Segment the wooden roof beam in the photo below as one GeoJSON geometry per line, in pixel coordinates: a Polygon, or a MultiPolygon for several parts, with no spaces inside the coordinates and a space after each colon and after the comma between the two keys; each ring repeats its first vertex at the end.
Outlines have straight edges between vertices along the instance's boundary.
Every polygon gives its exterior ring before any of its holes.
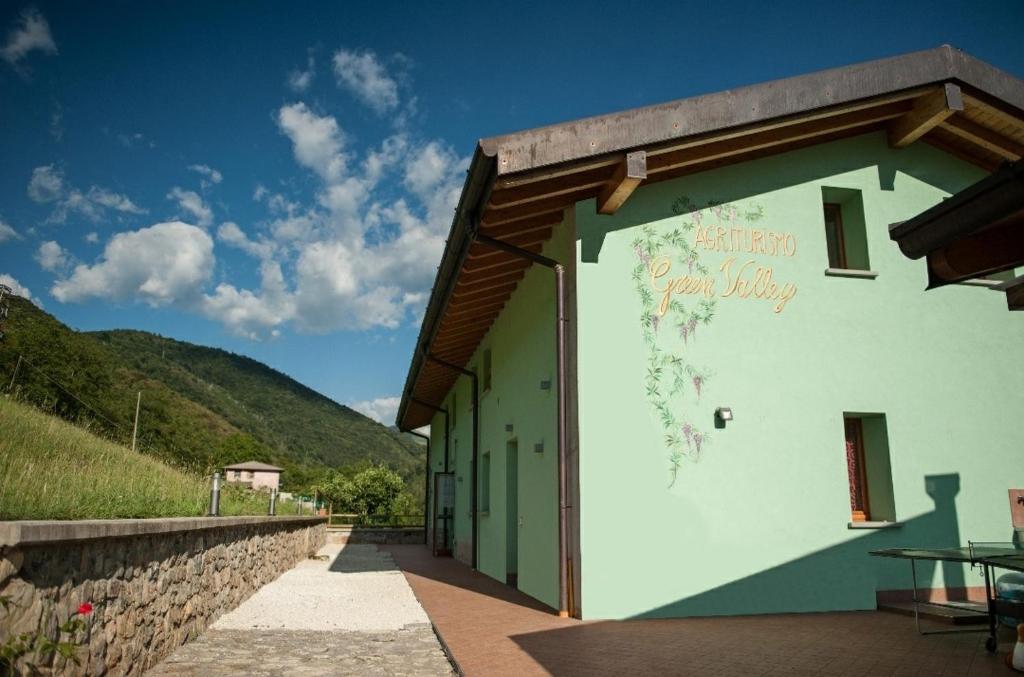
{"type": "Polygon", "coordinates": [[[597,201],[597,211],[601,214],[610,215],[615,214],[647,176],[647,160],[645,151],[636,151],[627,154],[617,167],[610,181],[606,183],[600,191],[597,201]]]}
{"type": "Polygon", "coordinates": [[[894,148],[905,148],[926,134],[955,113],[965,110],[960,86],[947,82],[941,89],[937,89],[920,97],[915,101],[913,109],[893,122],[889,129],[889,145],[894,148]]]}
{"type": "Polygon", "coordinates": [[[1011,161],[1017,160],[1024,156],[1024,146],[992,130],[959,116],[952,116],[940,123],[942,129],[1011,161]]]}

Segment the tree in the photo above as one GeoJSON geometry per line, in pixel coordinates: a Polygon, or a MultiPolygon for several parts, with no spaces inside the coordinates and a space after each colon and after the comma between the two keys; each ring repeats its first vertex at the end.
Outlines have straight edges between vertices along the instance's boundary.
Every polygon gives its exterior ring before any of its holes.
{"type": "Polygon", "coordinates": [[[350,478],[336,473],[321,485],[321,489],[328,500],[332,501],[336,510],[363,514],[389,517],[395,513],[399,497],[405,489],[405,483],[398,473],[385,466],[381,465],[367,468],[358,472],[350,478]]]}

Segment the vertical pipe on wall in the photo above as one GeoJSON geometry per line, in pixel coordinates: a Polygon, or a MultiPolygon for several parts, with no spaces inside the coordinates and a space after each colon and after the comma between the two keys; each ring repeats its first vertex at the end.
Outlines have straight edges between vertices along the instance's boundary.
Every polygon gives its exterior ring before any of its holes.
{"type": "MultiPolygon", "coordinates": [[[[425,440],[426,444],[425,479],[424,508],[423,523],[424,533],[424,544],[427,544],[427,531],[428,527],[430,483],[430,460],[431,440],[429,436],[418,432],[414,430],[406,430],[405,432],[425,440]]],[[[447,430],[445,434],[447,436],[447,430]]]]}
{"type": "Polygon", "coordinates": [[[475,241],[545,266],[554,272],[556,324],[555,328],[556,356],[558,467],[559,536],[559,616],[574,615],[575,600],[571,583],[573,566],[568,549],[569,535],[567,470],[568,428],[566,397],[567,380],[566,375],[566,324],[565,297],[564,266],[553,259],[520,248],[475,231],[472,236],[475,241]]]}
{"type": "MultiPolygon", "coordinates": [[[[410,401],[429,409],[444,415],[444,472],[449,473],[449,442],[450,436],[449,413],[447,409],[412,397],[410,401]]],[[[425,540],[426,538],[426,529],[430,527],[426,522],[429,511],[430,490],[429,479],[430,445],[430,440],[427,436],[427,489],[425,497],[425,506],[424,510],[425,514],[425,540]]],[[[415,434],[423,436],[411,430],[406,431],[415,434]]],[[[447,528],[447,515],[445,518],[445,528],[447,528]]],[[[437,517],[435,514],[434,518],[436,526],[437,517]]]]}
{"type": "Polygon", "coordinates": [[[446,361],[430,353],[425,345],[423,351],[425,358],[438,364],[470,378],[472,389],[472,450],[471,473],[472,477],[471,488],[471,528],[473,541],[471,557],[473,570],[477,568],[478,564],[478,457],[479,423],[478,378],[475,372],[446,361]]]}

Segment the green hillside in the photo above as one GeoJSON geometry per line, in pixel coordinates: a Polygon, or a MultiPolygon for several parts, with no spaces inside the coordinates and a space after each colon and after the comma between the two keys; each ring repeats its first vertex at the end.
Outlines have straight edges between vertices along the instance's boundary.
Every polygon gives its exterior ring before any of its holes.
{"type": "Polygon", "coordinates": [[[263,364],[246,357],[138,331],[76,332],[24,299],[11,297],[5,337],[0,344],[0,388],[7,389],[13,380],[14,396],[121,442],[129,442],[137,392],[142,391],[138,445],[144,451],[180,467],[199,472],[244,460],[259,460],[285,467],[284,489],[301,490],[316,482],[328,468],[342,469],[380,462],[400,472],[415,496],[422,495],[423,449],[411,439],[327,398],[263,364]],[[18,368],[18,355],[26,358],[18,368]]]}

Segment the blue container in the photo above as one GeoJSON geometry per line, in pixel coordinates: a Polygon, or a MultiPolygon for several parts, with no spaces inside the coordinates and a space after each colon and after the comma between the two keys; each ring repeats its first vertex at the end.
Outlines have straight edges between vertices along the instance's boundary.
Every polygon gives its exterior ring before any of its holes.
{"type": "MultiPolygon", "coordinates": [[[[1014,573],[1005,573],[997,579],[995,585],[995,591],[996,597],[1000,599],[1024,603],[1024,573],[1014,573]]],[[[1016,628],[1018,624],[1024,620],[1001,616],[999,619],[1001,624],[1005,625],[1012,628],[1016,628]]]]}

